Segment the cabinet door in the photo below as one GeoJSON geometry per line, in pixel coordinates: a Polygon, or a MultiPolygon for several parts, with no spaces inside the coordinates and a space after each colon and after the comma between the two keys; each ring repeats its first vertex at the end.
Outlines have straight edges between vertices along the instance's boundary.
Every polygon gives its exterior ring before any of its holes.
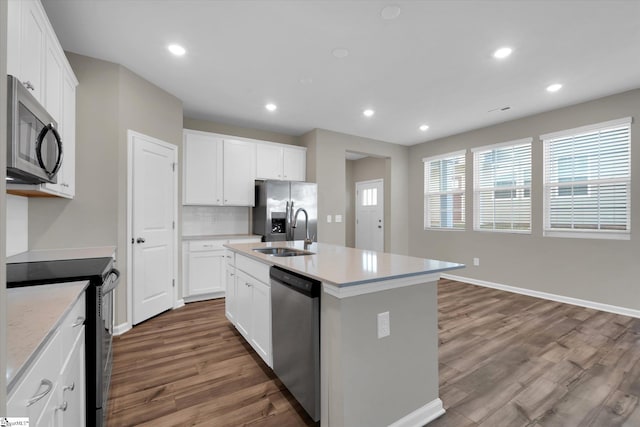
{"type": "Polygon", "coordinates": [[[225,314],[227,318],[230,322],[234,324],[236,323],[235,316],[236,292],[236,281],[235,268],[228,266],[226,269],[226,280],[225,303],[225,314]]]}
{"type": "Polygon", "coordinates": [[[45,19],[41,8],[39,2],[35,1],[21,1],[15,3],[21,3],[20,18],[19,53],[19,75],[15,76],[26,86],[29,87],[35,98],[41,103],[43,103],[44,68],[43,64],[45,48],[45,36],[46,32],[45,19]]]}
{"type": "Polygon", "coordinates": [[[223,143],[221,139],[216,137],[207,135],[185,132],[184,137],[183,154],[184,158],[183,167],[183,205],[223,205],[222,175],[223,161],[223,143]]]}
{"type": "Polygon", "coordinates": [[[85,332],[83,326],[82,331],[78,336],[65,366],[62,371],[60,384],[62,396],[62,403],[64,410],[60,410],[62,417],[62,426],[79,426],[84,425],[85,419],[85,332]]]}
{"type": "Polygon", "coordinates": [[[256,146],[256,179],[270,179],[283,180],[283,148],[275,145],[258,143],[256,146]]]}
{"type": "Polygon", "coordinates": [[[283,175],[285,180],[300,181],[306,181],[306,150],[290,148],[284,148],[283,161],[283,175]]]}
{"type": "Polygon", "coordinates": [[[189,254],[188,279],[188,291],[186,296],[190,296],[223,291],[225,287],[224,282],[225,262],[224,251],[213,251],[193,252],[189,254]]]}
{"type": "Polygon", "coordinates": [[[254,184],[256,169],[256,144],[252,142],[224,139],[224,191],[224,204],[232,206],[253,206],[255,202],[255,195],[254,184]]]}
{"type": "Polygon", "coordinates": [[[252,304],[251,309],[252,313],[251,344],[268,366],[272,367],[271,340],[271,308],[270,287],[258,281],[252,281],[251,286],[253,291],[252,296],[252,304]]]}
{"type": "Polygon", "coordinates": [[[63,157],[61,192],[70,199],[75,196],[75,163],[76,157],[75,155],[76,143],[76,83],[73,77],[65,73],[63,77],[62,86],[62,122],[60,126],[63,143],[63,157]]]}
{"type": "Polygon", "coordinates": [[[236,327],[241,334],[249,341],[250,339],[250,333],[252,313],[252,289],[251,284],[247,276],[238,272],[236,276],[236,293],[235,297],[236,323],[236,327]]]}

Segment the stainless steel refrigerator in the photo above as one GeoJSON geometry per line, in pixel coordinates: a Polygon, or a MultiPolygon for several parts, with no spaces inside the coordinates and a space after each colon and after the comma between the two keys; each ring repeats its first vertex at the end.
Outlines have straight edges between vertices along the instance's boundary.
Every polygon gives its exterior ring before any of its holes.
{"type": "Polygon", "coordinates": [[[297,228],[292,228],[295,213],[302,207],[308,214],[308,235],[313,241],[317,241],[317,184],[313,183],[290,181],[264,180],[266,181],[256,181],[255,190],[255,206],[253,210],[253,232],[263,236],[263,241],[305,240],[305,217],[304,212],[299,212],[297,219],[297,228]]]}

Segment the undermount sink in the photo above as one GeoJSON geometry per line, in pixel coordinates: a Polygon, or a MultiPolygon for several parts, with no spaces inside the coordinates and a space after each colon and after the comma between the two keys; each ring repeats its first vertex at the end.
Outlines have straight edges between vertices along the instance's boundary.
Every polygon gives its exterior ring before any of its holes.
{"type": "Polygon", "coordinates": [[[266,255],[268,255],[279,257],[301,256],[308,255],[313,255],[314,253],[309,251],[292,248],[286,247],[270,247],[266,248],[255,248],[252,250],[266,255]]]}

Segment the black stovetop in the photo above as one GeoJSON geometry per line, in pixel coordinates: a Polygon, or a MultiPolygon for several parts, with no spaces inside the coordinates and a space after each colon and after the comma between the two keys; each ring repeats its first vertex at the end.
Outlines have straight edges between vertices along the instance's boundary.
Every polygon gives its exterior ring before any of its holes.
{"type": "Polygon", "coordinates": [[[6,265],[7,288],[75,281],[82,280],[91,280],[96,282],[96,284],[101,284],[102,280],[113,260],[110,256],[103,258],[94,258],[63,260],[31,262],[15,263],[6,265]]]}

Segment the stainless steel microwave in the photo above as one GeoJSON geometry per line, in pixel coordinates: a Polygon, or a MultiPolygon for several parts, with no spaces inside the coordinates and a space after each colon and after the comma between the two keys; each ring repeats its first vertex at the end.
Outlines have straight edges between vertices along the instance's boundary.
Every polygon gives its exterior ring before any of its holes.
{"type": "Polygon", "coordinates": [[[57,123],[45,109],[18,79],[11,75],[7,76],[8,84],[7,157],[7,183],[33,184],[57,182],[56,175],[62,164],[63,152],[61,139],[57,129],[57,123]]]}

